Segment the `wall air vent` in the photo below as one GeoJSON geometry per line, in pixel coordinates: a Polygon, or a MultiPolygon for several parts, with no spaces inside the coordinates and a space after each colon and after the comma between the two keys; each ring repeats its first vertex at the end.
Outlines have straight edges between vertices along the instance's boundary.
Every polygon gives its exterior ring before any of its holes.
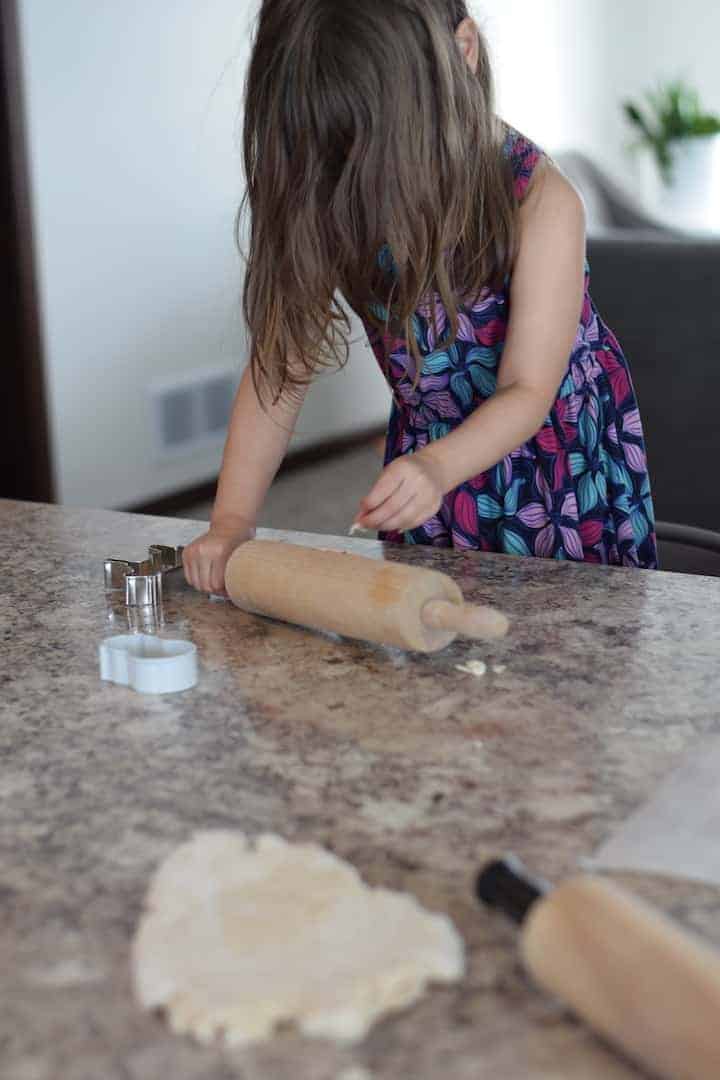
{"type": "Polygon", "coordinates": [[[165,378],[153,382],[150,388],[151,410],[155,446],[160,457],[169,457],[202,448],[210,448],[224,441],[239,374],[230,369],[188,373],[174,378],[165,378]]]}

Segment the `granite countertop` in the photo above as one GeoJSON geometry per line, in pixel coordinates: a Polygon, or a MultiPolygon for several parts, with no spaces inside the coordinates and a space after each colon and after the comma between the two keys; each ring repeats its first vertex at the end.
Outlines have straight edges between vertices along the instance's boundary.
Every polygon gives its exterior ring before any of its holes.
{"type": "MultiPolygon", "coordinates": [[[[440,569],[456,578],[467,598],[496,603],[515,621],[510,636],[500,644],[460,643],[430,657],[348,641],[257,618],[193,592],[177,573],[166,589],[160,633],[191,638],[198,646],[202,673],[196,689],[166,696],[145,696],[99,679],[97,645],[105,634],[128,631],[128,610],[104,596],[101,565],[105,557],[141,558],[150,543],[186,544],[204,528],[200,522],[0,501],[2,565],[0,688],[0,889],[2,893],[0,1063],[3,1080],[275,1080],[535,1078],[606,1080],[640,1075],[530,984],[518,965],[515,932],[500,916],[481,911],[472,897],[473,874],[486,858],[510,849],[550,880],[567,874],[648,796],[698,734],[720,731],[720,580],[423,548],[392,548],[373,541],[287,533],[267,535],[440,569]],[[198,828],[275,831],[292,840],[320,842],[352,862],[369,882],[412,892],[429,908],[449,913],[466,941],[469,973],[459,985],[432,989],[417,1005],[378,1024],[364,1042],[350,1049],[284,1032],[270,1043],[233,1053],[172,1036],[160,1018],[140,1012],[130,994],[128,949],[149,877],[159,860],[198,828]],[[455,666],[472,657],[490,665],[484,679],[459,673],[455,666]]],[[[720,942],[720,895],[709,887],[637,875],[619,879],[716,942],[720,942]]]]}

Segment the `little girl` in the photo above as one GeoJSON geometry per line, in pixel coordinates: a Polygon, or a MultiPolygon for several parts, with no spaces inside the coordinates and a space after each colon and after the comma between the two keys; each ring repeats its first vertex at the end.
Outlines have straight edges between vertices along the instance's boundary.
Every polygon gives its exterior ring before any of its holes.
{"type": "Polygon", "coordinates": [[[641,423],[626,358],[589,296],[583,201],[545,152],[495,115],[488,48],[462,0],[264,0],[246,84],[244,154],[252,228],[242,306],[252,339],[252,355],[235,399],[209,531],[184,549],[187,581],[203,591],[222,592],[225,563],[235,546],[254,534],[256,518],[289,443],[308,385],[319,368],[338,361],[338,326],[350,330],[349,317],[334,299],[338,290],[360,318],[393,394],[384,469],[359,507],[355,523],[387,540],[646,568],[657,567],[654,517],[641,423]]]}

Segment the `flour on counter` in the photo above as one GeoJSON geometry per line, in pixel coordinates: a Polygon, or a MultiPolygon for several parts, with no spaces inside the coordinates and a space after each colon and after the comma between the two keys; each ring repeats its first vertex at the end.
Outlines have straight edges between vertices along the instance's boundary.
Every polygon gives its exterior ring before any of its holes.
{"type": "Polygon", "coordinates": [[[412,895],[366,886],[353,866],[315,844],[291,844],[274,834],[263,834],[253,843],[241,832],[200,832],[165,858],[152,879],[131,951],[134,992],[145,1009],[163,1008],[174,1032],[192,1034],[203,1043],[220,1038],[232,1046],[269,1038],[278,1023],[294,1021],[303,1034],[351,1042],[363,1038],[378,1017],[417,1001],[429,981],[454,982],[464,974],[464,946],[448,916],[426,912],[412,895]]]}
{"type": "Polygon", "coordinates": [[[455,665],[455,669],[465,674],[470,674],[480,678],[485,675],[487,671],[487,665],[482,660],[468,660],[465,664],[459,665],[455,665]]]}

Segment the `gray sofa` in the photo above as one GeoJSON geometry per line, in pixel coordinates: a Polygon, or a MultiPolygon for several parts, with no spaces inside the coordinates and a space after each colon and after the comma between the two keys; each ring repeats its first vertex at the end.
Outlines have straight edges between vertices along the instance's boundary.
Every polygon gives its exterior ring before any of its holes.
{"type": "MultiPolygon", "coordinates": [[[[601,316],[617,337],[629,361],[644,424],[658,520],[720,532],[720,303],[720,237],[698,237],[664,226],[581,154],[559,152],[552,157],[584,197],[588,224],[587,254],[590,266],[590,293],[601,316]]],[[[671,544],[679,544],[679,533],[667,534],[664,567],[720,574],[720,552],[706,551],[706,558],[694,544],[691,552],[670,551],[671,544]]]]}

